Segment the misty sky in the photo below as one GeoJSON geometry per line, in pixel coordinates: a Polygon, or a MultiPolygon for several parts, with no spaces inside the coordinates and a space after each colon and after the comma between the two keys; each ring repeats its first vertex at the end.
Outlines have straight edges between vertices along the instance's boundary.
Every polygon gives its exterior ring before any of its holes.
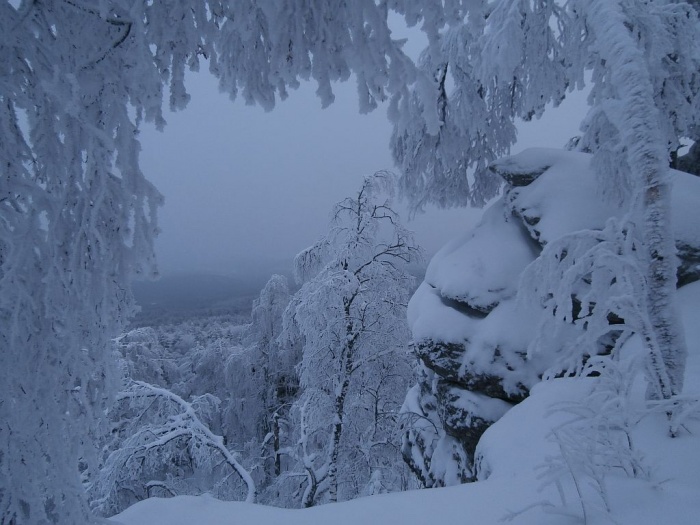
{"type": "MultiPolygon", "coordinates": [[[[353,81],[336,86],[336,103],[322,110],[313,84],[307,83],[269,113],[238,100],[234,103],[218,91],[216,79],[205,73],[189,75],[188,88],[193,98],[186,110],[166,116],[168,124],[162,134],[148,125],[141,134],[143,171],[165,196],[165,204],[160,213],[161,234],[156,244],[162,275],[186,272],[209,272],[226,275],[246,271],[251,265],[262,266],[277,264],[279,272],[288,268],[294,255],[315,241],[327,228],[330,210],[334,203],[356,192],[364,176],[382,169],[394,169],[388,146],[391,128],[386,117],[386,108],[380,108],[368,115],[360,115],[353,81]]],[[[559,108],[547,112],[543,120],[521,126],[518,144],[513,152],[532,146],[562,147],[577,131],[586,98],[578,94],[559,108]]],[[[480,213],[474,210],[429,210],[408,223],[405,210],[401,212],[410,229],[416,231],[418,241],[430,255],[448,240],[473,225],[480,213]]]]}

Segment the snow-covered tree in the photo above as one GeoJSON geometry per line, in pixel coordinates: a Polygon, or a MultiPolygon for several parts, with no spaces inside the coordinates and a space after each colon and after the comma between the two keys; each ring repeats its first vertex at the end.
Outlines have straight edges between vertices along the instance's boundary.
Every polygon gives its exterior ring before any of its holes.
{"type": "Polygon", "coordinates": [[[132,381],[117,397],[116,410],[122,404],[126,405],[116,426],[112,432],[121,438],[108,456],[99,474],[91,485],[95,496],[93,504],[102,514],[111,515],[122,510],[128,505],[151,495],[154,488],[165,492],[166,496],[183,492],[183,485],[197,483],[197,473],[202,477],[203,490],[226,495],[235,494],[241,488],[229,482],[230,473],[243,482],[246,501],[252,502],[256,494],[255,484],[250,474],[241,464],[235,454],[228,449],[222,436],[214,434],[205,420],[215,419],[221,400],[209,394],[194,397],[190,403],[168,390],[140,381],[132,381]],[[180,475],[173,479],[172,470],[180,470],[180,475]],[[232,472],[221,472],[222,464],[232,472]]]}
{"type": "MultiPolygon", "coordinates": [[[[249,461],[259,463],[259,467],[253,472],[262,497],[264,490],[282,471],[282,449],[289,410],[298,393],[298,380],[295,368],[300,358],[300,349],[295,343],[280,343],[283,313],[291,298],[287,277],[273,274],[253,304],[250,324],[242,348],[234,352],[227,358],[226,367],[227,400],[223,415],[227,436],[240,447],[246,449],[249,461]]],[[[269,502],[277,503],[273,497],[269,502]]]]}
{"type": "Polygon", "coordinates": [[[104,515],[111,515],[138,501],[150,496],[210,493],[222,499],[242,499],[241,484],[229,464],[218,460],[221,451],[214,447],[201,445],[205,435],[200,432],[183,432],[182,426],[205,427],[222,438],[226,448],[240,453],[241,468],[248,470],[263,503],[281,503],[264,491],[287,466],[281,450],[287,439],[289,409],[299,388],[295,368],[300,358],[298,346],[282,344],[277,340],[282,328],[282,315],[291,297],[286,277],[273,275],[253,303],[250,318],[239,316],[202,316],[179,323],[132,330],[115,340],[124,379],[131,386],[119,394],[109,413],[110,430],[103,437],[105,460],[99,474],[90,478],[91,506],[104,515]],[[187,406],[193,407],[194,416],[188,412],[187,406]]]}
{"type": "Polygon", "coordinates": [[[101,401],[110,371],[110,339],[132,309],[127,276],[136,271],[150,271],[151,237],[157,226],[153,212],[161,198],[139,171],[135,123],[128,113],[128,102],[143,110],[143,89],[135,90],[135,82],[147,86],[153,77],[135,75],[121,76],[123,71],[138,67],[139,55],[117,52],[128,38],[131,26],[115,12],[101,14],[96,7],[68,2],[24,2],[16,10],[10,2],[0,4],[0,105],[2,133],[0,140],[0,342],[0,382],[3,396],[0,405],[0,521],[23,523],[84,523],[89,513],[78,473],[78,460],[91,461],[89,430],[102,410],[101,401]]]}
{"type": "Polygon", "coordinates": [[[115,344],[119,357],[123,377],[146,382],[155,385],[172,387],[175,383],[179,383],[182,374],[176,357],[163,346],[155,329],[150,327],[133,329],[115,339],[115,344]]]}
{"type": "MultiPolygon", "coordinates": [[[[296,278],[304,285],[293,297],[285,313],[283,338],[302,341],[302,359],[298,369],[302,394],[295,407],[299,414],[299,437],[295,454],[307,476],[301,505],[310,506],[322,501],[332,502],[358,495],[371,480],[379,481],[379,472],[387,466],[381,464],[382,447],[392,447],[391,426],[412,373],[404,349],[408,339],[405,309],[413,279],[405,268],[420,255],[411,234],[402,226],[385,195],[392,190],[393,176],[381,172],[366,178],[357,196],[340,201],[334,208],[330,232],[314,245],[298,255],[295,261],[296,278]]],[[[394,451],[394,469],[400,461],[398,452],[394,451]]]]}
{"type": "Polygon", "coordinates": [[[700,113],[700,25],[695,8],[684,2],[669,0],[574,0],[564,3],[553,0],[471,1],[465,20],[451,25],[431,41],[422,58],[421,68],[434,76],[433,91],[439,92],[437,110],[441,117],[437,130],[432,120],[426,119],[425,97],[417,86],[410,97],[409,112],[396,119],[393,140],[394,155],[403,170],[403,186],[418,208],[426,202],[448,205],[483,202],[499,190],[486,169],[488,162],[506,150],[515,141],[514,120],[540,116],[549,104],[558,105],[569,91],[583,86],[587,71],[592,76],[591,109],[582,127],[584,134],[579,145],[593,152],[603,198],[620,200],[631,210],[625,226],[637,240],[636,256],[643,274],[642,307],[637,313],[647,319],[646,348],[652,359],[650,379],[661,396],[667,398],[681,391],[686,351],[674,306],[675,280],[675,250],[669,222],[670,190],[668,168],[672,153],[677,150],[681,137],[696,138],[700,113]]]}
{"type": "Polygon", "coordinates": [[[79,460],[90,462],[89,435],[105,394],[103,376],[112,376],[108,347],[133,307],[128,285],[130,274],[153,273],[152,241],[157,229],[155,212],[162,198],[139,170],[139,127],[144,119],[163,126],[162,98],[167,84],[171,109],[182,109],[190,98],[184,86],[185,68],[197,70],[203,56],[225,92],[270,109],[302,80],[315,79],[322,105],[333,102],[332,82],[356,76],[361,112],[393,96],[389,115],[396,124],[394,152],[405,174],[404,185],[416,202],[479,203],[497,192],[497,185],[484,176],[486,163],[514,141],[513,118],[539,116],[548,102],[558,103],[568,90],[582,85],[585,70],[593,70],[593,109],[585,127],[584,144],[592,146],[606,180],[622,182],[628,172],[646,217],[639,221],[645,246],[648,314],[653,331],[647,345],[657,347],[669,376],[664,395],[680,390],[684,353],[672,311],[673,256],[668,234],[665,166],[680,137],[697,129],[698,22],[695,9],[674,0],[572,0],[564,4],[553,0],[454,0],[426,3],[417,0],[295,1],[282,4],[264,0],[230,1],[26,0],[0,3],[0,325],[2,403],[0,407],[0,507],[3,519],[79,523],[90,520],[77,468],[79,460]],[[390,34],[388,10],[402,14],[410,25],[420,23],[430,42],[421,67],[416,69],[390,34]],[[52,438],[64,434],[68,447],[52,438]]]}
{"type": "Polygon", "coordinates": [[[417,72],[388,30],[386,6],[370,0],[354,2],[237,2],[174,0],[151,2],[123,0],[92,1],[55,0],[0,2],[0,319],[0,388],[3,396],[0,405],[0,522],[86,523],[90,518],[78,472],[78,460],[90,462],[90,436],[94,413],[101,413],[106,377],[111,375],[110,339],[118,334],[123,320],[133,311],[128,279],[135,273],[153,273],[153,237],[157,231],[155,211],[163,199],[139,169],[138,129],[144,119],[163,127],[162,98],[167,84],[171,109],[182,109],[190,98],[184,86],[185,68],[197,70],[203,56],[225,92],[270,109],[303,79],[315,79],[323,105],[333,102],[331,83],[356,74],[362,111],[369,110],[391,93],[405,92],[417,72]]]}

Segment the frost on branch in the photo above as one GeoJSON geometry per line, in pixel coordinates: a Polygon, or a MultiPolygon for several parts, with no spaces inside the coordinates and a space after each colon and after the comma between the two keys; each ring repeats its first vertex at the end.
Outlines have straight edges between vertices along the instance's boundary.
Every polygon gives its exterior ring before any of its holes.
{"type": "Polygon", "coordinates": [[[547,104],[559,105],[567,91],[583,84],[583,59],[576,36],[580,30],[580,21],[570,19],[565,9],[553,1],[533,2],[522,0],[493,2],[478,0],[465,4],[465,15],[460,21],[449,21],[446,29],[434,37],[420,58],[419,69],[422,76],[391,118],[394,124],[392,147],[394,157],[402,172],[402,187],[417,210],[431,203],[443,207],[473,204],[481,207],[499,192],[502,182],[487,169],[489,162],[507,153],[516,138],[514,121],[518,118],[529,120],[542,114],[547,104]]]}
{"type": "MultiPolygon", "coordinates": [[[[220,400],[209,394],[193,398],[191,403],[163,388],[139,381],[133,381],[128,387],[117,395],[117,405],[124,403],[127,408],[113,433],[125,436],[116,449],[110,452],[93,489],[99,498],[93,501],[94,508],[104,515],[110,515],[121,510],[125,505],[147,497],[155,487],[164,490],[170,496],[178,493],[177,478],[158,479],[167,471],[167,464],[179,464],[181,470],[191,476],[217,470],[224,464],[244,485],[245,500],[253,503],[256,493],[255,483],[249,473],[241,464],[235,454],[226,447],[223,436],[214,434],[203,420],[208,419],[219,409],[220,400]],[[153,478],[139,487],[139,481],[150,474],[153,478]]],[[[222,474],[217,484],[228,484],[230,475],[222,474]]]]}
{"type": "MultiPolygon", "coordinates": [[[[417,209],[428,203],[446,206],[477,202],[489,193],[478,189],[497,188],[482,165],[506,150],[514,140],[511,129],[516,118],[528,119],[540,116],[548,104],[558,105],[570,89],[583,87],[584,73],[592,70],[591,110],[584,124],[580,148],[592,152],[598,201],[621,207],[635,227],[627,229],[637,249],[627,253],[638,267],[645,285],[639,304],[639,315],[648,321],[644,336],[660,395],[667,398],[681,393],[686,350],[674,305],[676,266],[674,234],[679,222],[673,221],[672,186],[667,165],[683,137],[697,138],[700,94],[700,23],[695,9],[685,2],[610,0],[557,2],[552,0],[499,0],[470,2],[464,22],[452,26],[431,40],[423,56],[421,70],[432,83],[430,90],[417,81],[404,110],[394,118],[393,155],[403,170],[403,186],[417,209]],[[458,142],[451,142],[453,125],[462,134],[458,142]],[[437,130],[431,117],[434,110],[439,116],[437,130]],[[434,100],[421,94],[438,91],[434,100]]],[[[539,224],[541,210],[523,203],[516,191],[511,191],[514,209],[535,239],[543,243],[591,225],[569,229],[567,224],[549,239],[539,237],[547,226],[557,228],[559,224],[539,224]]],[[[600,229],[610,215],[601,214],[600,229]]],[[[680,271],[698,272],[696,267],[680,271]]],[[[681,246],[681,256],[689,253],[681,246]]]]}
{"type": "Polygon", "coordinates": [[[184,85],[185,69],[198,70],[204,57],[226,93],[270,109],[303,79],[316,81],[323,106],[333,101],[331,83],[356,74],[361,110],[368,111],[391,96],[399,103],[416,77],[416,70],[388,29],[386,6],[369,0],[338,4],[334,2],[288,2],[282,8],[275,2],[193,2],[186,0],[131,2],[119,0],[96,2],[47,0],[0,3],[0,286],[3,292],[0,301],[0,381],[3,401],[0,405],[3,485],[13,488],[0,494],[1,521],[87,523],[90,519],[78,472],[78,462],[93,459],[86,436],[95,431],[92,411],[99,415],[107,388],[88,389],[95,375],[111,378],[110,342],[134,310],[128,283],[133,274],[154,275],[153,238],[157,232],[156,209],[163,199],[140,171],[138,132],[144,119],[162,129],[164,86],[168,87],[170,109],[182,109],[190,98],[184,85]],[[67,437],[68,448],[50,436],[48,430],[67,437]]]}
{"type": "MultiPolygon", "coordinates": [[[[223,437],[226,448],[240,455],[240,461],[253,479],[257,491],[256,502],[284,506],[298,504],[288,494],[274,490],[273,481],[286,474],[291,465],[285,451],[291,439],[290,405],[298,396],[298,379],[294,368],[301,356],[298,345],[277,342],[282,326],[282,314],[290,299],[287,278],[273,275],[253,303],[251,315],[235,314],[190,317],[182,322],[158,324],[151,328],[139,328],[120,336],[116,342],[125,378],[147,383],[178,396],[192,405],[201,422],[214,433],[223,437]]],[[[116,492],[106,483],[92,484],[90,496],[102,513],[120,512],[130,505],[148,497],[207,493],[221,500],[243,499],[246,495],[237,474],[213,449],[199,448],[204,453],[208,450],[215,461],[213,466],[203,453],[201,462],[194,461],[189,437],[184,436],[127,462],[116,492]]],[[[164,425],[165,419],[179,410],[178,404],[147,397],[141,400],[122,400],[109,411],[109,419],[113,432],[101,437],[106,453],[123,449],[132,435],[145,429],[164,425]],[[135,411],[136,405],[150,409],[135,411]]]]}
{"type": "Polygon", "coordinates": [[[0,381],[3,401],[0,405],[0,485],[11,488],[0,493],[0,522],[85,523],[89,514],[78,472],[79,461],[96,468],[93,440],[114,376],[110,339],[134,309],[128,286],[130,274],[152,272],[152,238],[157,228],[155,209],[162,199],[138,168],[137,127],[130,115],[130,103],[145,111],[147,103],[138,96],[148,89],[158,100],[161,81],[144,71],[140,55],[128,39],[131,26],[116,8],[107,19],[89,8],[81,9],[69,2],[22,3],[16,11],[8,1],[0,6],[0,63],[3,80],[0,84],[1,133],[0,146],[0,311],[0,381]],[[137,72],[136,76],[120,74],[129,70],[137,72]],[[124,55],[124,47],[135,52],[124,55]]]}
{"type": "Polygon", "coordinates": [[[302,394],[292,407],[297,422],[298,442],[289,451],[304,482],[304,491],[298,496],[303,507],[352,498],[374,487],[379,475],[388,488],[397,489],[403,486],[401,466],[392,430],[400,400],[397,394],[405,388],[412,374],[404,349],[407,339],[405,309],[413,279],[406,269],[420,254],[410,233],[400,223],[390,201],[394,180],[392,174],[381,172],[366,178],[357,194],[338,203],[334,208],[329,233],[296,258],[296,276],[307,278],[285,311],[282,340],[299,341],[303,356],[297,368],[302,394]]]}
{"type": "Polygon", "coordinates": [[[557,445],[558,455],[550,456],[540,467],[541,489],[551,485],[556,486],[562,507],[567,507],[566,493],[571,493],[580,507],[584,522],[594,513],[610,517],[611,503],[608,487],[608,478],[617,475],[647,480],[651,479],[651,469],[635,445],[633,431],[641,419],[648,414],[634,397],[633,384],[636,378],[640,360],[633,358],[622,361],[595,357],[588,360],[582,374],[590,382],[588,395],[575,402],[560,403],[553,406],[551,411],[560,413],[565,420],[553,428],[547,437],[557,445]]]}
{"type": "Polygon", "coordinates": [[[0,495],[3,519],[80,523],[89,519],[77,470],[78,460],[91,458],[84,436],[93,431],[91,411],[99,412],[104,392],[86,394],[93,373],[111,375],[106,349],[133,307],[127,285],[132,273],[152,273],[152,241],[157,229],[155,209],[162,199],[139,171],[137,134],[143,119],[163,125],[162,98],[167,83],[171,109],[184,108],[189,96],[184,85],[185,68],[198,69],[204,56],[226,92],[269,108],[302,80],[314,79],[323,105],[333,101],[331,83],[355,73],[363,112],[391,96],[391,118],[395,124],[394,155],[404,171],[404,188],[419,207],[428,202],[448,205],[485,202],[501,185],[485,168],[488,161],[503,153],[514,140],[513,119],[538,117],[548,103],[557,104],[569,89],[581,86],[585,69],[593,68],[593,108],[584,130],[583,144],[596,154],[597,171],[606,179],[605,194],[625,193],[626,182],[644,194],[644,246],[648,247],[649,316],[674,388],[680,390],[684,354],[672,311],[673,263],[666,162],[684,134],[696,138],[698,126],[698,21],[696,11],[683,2],[614,0],[569,2],[514,0],[424,3],[413,0],[285,3],[283,9],[275,2],[131,2],[108,0],[98,3],[48,0],[0,3],[0,106],[2,186],[0,193],[0,330],[3,401],[0,410],[3,451],[2,475],[14,489],[0,495]],[[391,37],[387,21],[389,9],[403,13],[409,24],[420,23],[430,42],[420,67],[414,67],[391,37]],[[73,437],[67,450],[53,443],[47,430],[73,437]],[[78,397],[84,419],[76,421],[72,402],[78,397]],[[29,422],[26,414],[42,414],[29,422]]]}

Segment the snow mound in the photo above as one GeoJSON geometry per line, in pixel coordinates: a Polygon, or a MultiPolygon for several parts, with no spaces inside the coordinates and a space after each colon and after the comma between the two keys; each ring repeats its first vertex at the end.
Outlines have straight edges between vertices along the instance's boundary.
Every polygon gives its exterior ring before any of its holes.
{"type": "Polygon", "coordinates": [[[515,295],[520,273],[537,256],[539,249],[524,236],[518,220],[505,211],[501,198],[485,212],[479,224],[471,231],[445,245],[432,259],[427,269],[425,281],[437,289],[442,297],[460,301],[481,312],[488,312],[501,301],[515,295]]]}
{"type": "MultiPolygon", "coordinates": [[[[591,165],[591,154],[544,148],[532,148],[518,154],[494,161],[489,168],[513,185],[506,198],[508,207],[522,219],[534,239],[545,244],[573,232],[585,229],[602,229],[609,217],[619,217],[622,213],[620,206],[601,197],[597,188],[596,176],[591,165]]],[[[670,176],[673,184],[672,199],[672,221],[677,243],[684,244],[700,248],[700,232],[697,226],[700,215],[697,205],[700,200],[700,178],[671,169],[670,176]]]]}
{"type": "Polygon", "coordinates": [[[477,312],[469,313],[463,309],[456,308],[441,297],[438,289],[424,281],[418,288],[408,303],[407,313],[408,323],[412,333],[414,341],[427,340],[438,340],[448,342],[460,342],[468,338],[474,330],[479,317],[477,312]]]}

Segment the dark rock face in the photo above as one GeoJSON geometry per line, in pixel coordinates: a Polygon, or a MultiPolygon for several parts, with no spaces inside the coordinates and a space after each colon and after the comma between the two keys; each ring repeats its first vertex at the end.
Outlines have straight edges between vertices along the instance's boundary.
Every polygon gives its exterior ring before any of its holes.
{"type": "Polygon", "coordinates": [[[475,480],[471,466],[470,456],[465,447],[465,443],[446,433],[438,412],[441,402],[433,391],[432,386],[436,375],[428,369],[422,368],[419,374],[419,382],[409,393],[404,404],[402,428],[403,432],[402,454],[406,463],[426,488],[430,488],[468,482],[475,480]]]}
{"type": "Polygon", "coordinates": [[[460,442],[471,458],[473,457],[478,441],[487,428],[503,415],[512,405],[504,401],[491,399],[487,396],[476,394],[471,391],[445,381],[438,381],[436,389],[437,409],[446,432],[460,442]]]}
{"type": "MultiPolygon", "coordinates": [[[[527,397],[528,389],[523,385],[518,385],[518,391],[514,393],[505,391],[503,376],[484,373],[480,373],[462,365],[467,343],[463,344],[428,341],[424,341],[414,345],[414,351],[426,367],[434,372],[442,379],[457,387],[468,391],[481,393],[492,398],[504,400],[513,403],[518,403],[527,397]]],[[[497,359],[501,356],[495,348],[495,358],[497,359]]]]}
{"type": "Polygon", "coordinates": [[[510,187],[517,187],[526,186],[530,184],[551,167],[551,165],[543,165],[535,169],[524,169],[514,164],[510,165],[490,166],[489,169],[503,178],[510,187]]]}
{"type": "MultiPolygon", "coordinates": [[[[504,333],[524,330],[523,325],[537,324],[537,319],[513,307],[515,288],[525,265],[539,254],[545,244],[573,231],[602,228],[608,218],[620,210],[602,203],[597,197],[588,155],[555,150],[533,150],[495,162],[491,169],[507,182],[505,195],[487,210],[481,223],[455,242],[448,244],[440,259],[436,256],[428,270],[424,284],[429,293],[417,297],[426,314],[418,308],[411,325],[414,338],[412,348],[420,362],[419,382],[409,394],[404,405],[404,438],[402,451],[406,462],[427,488],[475,480],[474,452],[482,434],[512,406],[528,396],[529,390],[552,364],[527,358],[528,337],[514,339],[499,335],[501,325],[504,333]],[[513,256],[516,252],[518,264],[493,258],[513,256]],[[449,329],[426,330],[425,326],[432,323],[449,329]],[[445,330],[444,338],[440,339],[441,330],[445,330]]],[[[678,287],[700,279],[700,241],[681,226],[675,232],[679,258],[678,287]]],[[[696,204],[681,201],[675,210],[684,221],[698,221],[696,204]]],[[[613,329],[599,340],[599,355],[609,354],[620,332],[613,329]]],[[[579,300],[573,296],[573,318],[579,319],[592,313],[583,311],[579,300]]],[[[695,177],[674,172],[676,177],[685,177],[684,184],[695,184],[695,177]]],[[[622,321],[618,317],[609,317],[611,328],[622,321]]],[[[674,224],[684,223],[675,216],[674,224]]]]}
{"type": "Polygon", "coordinates": [[[677,242],[677,255],[680,261],[677,271],[677,283],[678,287],[700,280],[700,247],[694,246],[681,242],[677,242]]]}
{"type": "MultiPolygon", "coordinates": [[[[426,487],[442,486],[474,480],[473,460],[477,444],[483,433],[514,404],[523,400],[529,393],[528,385],[533,381],[518,381],[529,376],[519,370],[527,367],[525,346],[519,351],[503,351],[497,346],[481,340],[477,343],[464,339],[460,342],[440,341],[424,339],[413,344],[413,350],[420,360],[422,372],[411,403],[407,400],[404,406],[404,436],[402,452],[407,463],[426,487]],[[470,363],[474,353],[478,354],[479,365],[470,363]]],[[[486,323],[497,311],[481,317],[469,316],[459,307],[458,310],[471,323],[486,323]]],[[[455,301],[441,304],[452,311],[455,301]]]]}
{"type": "Polygon", "coordinates": [[[416,354],[422,361],[426,367],[434,372],[440,377],[453,382],[458,382],[459,380],[462,357],[465,351],[464,345],[455,343],[431,342],[424,342],[414,345],[414,350],[416,354]]]}
{"type": "Polygon", "coordinates": [[[675,163],[674,168],[688,173],[693,175],[700,176],[700,141],[696,141],[686,154],[677,158],[675,163]]]}

